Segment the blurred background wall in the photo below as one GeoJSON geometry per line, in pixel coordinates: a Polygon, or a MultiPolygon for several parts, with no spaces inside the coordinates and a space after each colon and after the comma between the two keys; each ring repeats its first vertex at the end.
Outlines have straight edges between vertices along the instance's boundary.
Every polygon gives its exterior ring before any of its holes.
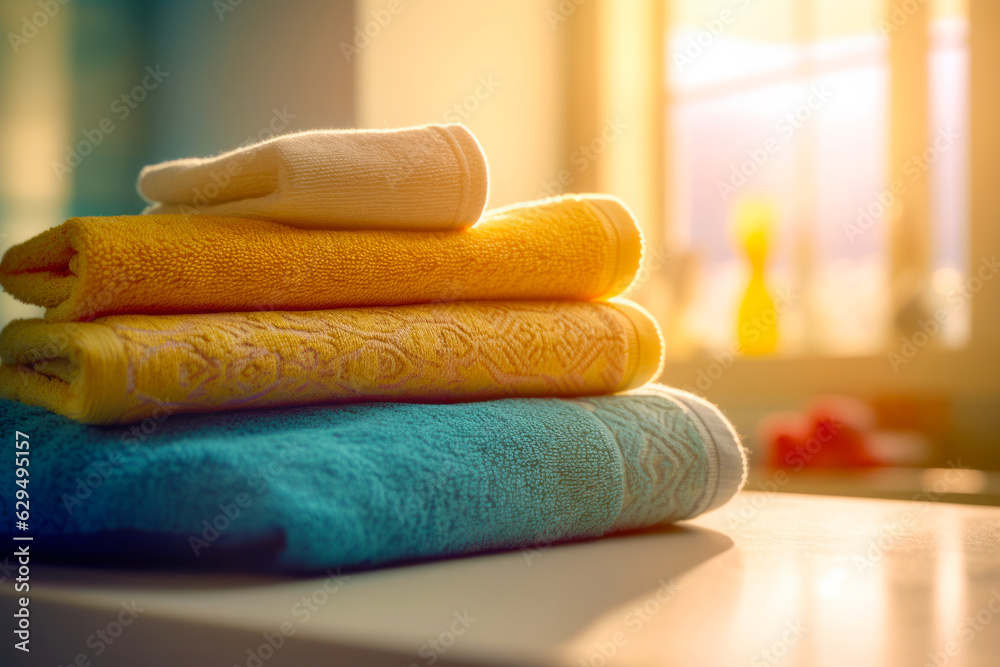
{"type": "MultiPolygon", "coordinates": [[[[543,6],[533,2],[464,2],[460,0],[429,0],[416,4],[398,0],[398,13],[388,13],[389,23],[356,54],[357,78],[357,119],[359,126],[377,128],[406,126],[430,122],[463,122],[477,135],[488,158],[491,172],[490,206],[497,206],[545,196],[544,183],[551,178],[553,167],[565,160],[567,102],[564,95],[563,72],[566,66],[562,42],[539,12],[543,6]]],[[[358,3],[358,25],[377,23],[388,11],[388,1],[364,0],[358,3]]]]}

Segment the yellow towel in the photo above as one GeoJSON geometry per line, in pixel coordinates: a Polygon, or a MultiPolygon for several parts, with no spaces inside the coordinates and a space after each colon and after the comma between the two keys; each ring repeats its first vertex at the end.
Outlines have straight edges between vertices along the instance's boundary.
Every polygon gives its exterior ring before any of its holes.
{"type": "Polygon", "coordinates": [[[658,375],[663,346],[655,321],[639,307],[626,301],[603,302],[474,302],[318,311],[234,313],[160,316],[128,315],[104,318],[87,323],[52,323],[39,320],[14,321],[0,333],[0,397],[39,405],[79,421],[94,424],[128,423],[183,412],[198,412],[358,400],[393,400],[443,402],[531,396],[571,396],[610,393],[640,386],[658,375]]]}
{"type": "Polygon", "coordinates": [[[488,195],[488,171],[485,156],[475,136],[461,124],[450,124],[382,131],[313,131],[286,135],[210,158],[181,159],[145,167],[138,180],[138,192],[151,204],[146,213],[187,213],[272,220],[304,228],[446,230],[471,225],[482,215],[488,195]]]}
{"type": "Polygon", "coordinates": [[[633,280],[640,263],[642,242],[638,226],[626,206],[612,196],[569,196],[494,210],[469,230],[442,232],[356,231],[303,230],[264,221],[196,216],[134,216],[73,219],[7,251],[0,265],[0,285],[18,300],[47,307],[46,318],[52,321],[84,320],[106,315],[278,310],[313,310],[344,307],[397,305],[455,300],[602,299],[621,293],[633,280]]]}

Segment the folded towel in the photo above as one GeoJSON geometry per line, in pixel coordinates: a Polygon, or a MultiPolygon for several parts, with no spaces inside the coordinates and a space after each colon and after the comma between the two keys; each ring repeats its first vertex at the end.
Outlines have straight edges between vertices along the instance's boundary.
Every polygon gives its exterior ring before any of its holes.
{"type": "MultiPolygon", "coordinates": [[[[729,501],[745,477],[745,457],[736,435],[715,407],[687,393],[651,386],[628,394],[582,399],[514,399],[450,405],[370,404],[177,417],[125,429],[94,429],[38,409],[0,400],[0,422],[6,435],[20,431],[31,455],[31,534],[45,546],[35,557],[64,558],[76,564],[253,567],[277,572],[371,565],[584,538],[691,518],[729,501]]],[[[0,481],[0,524],[8,539],[14,525],[15,476],[7,473],[0,481]]]]}
{"type": "Polygon", "coordinates": [[[484,209],[488,194],[488,172],[485,156],[475,136],[461,124],[426,126],[386,131],[313,131],[286,135],[209,158],[176,160],[145,167],[137,180],[139,193],[152,204],[146,213],[191,213],[272,220],[299,227],[331,229],[408,229],[443,230],[469,226],[477,221],[484,209]]]}
{"type": "Polygon", "coordinates": [[[572,196],[498,209],[470,230],[449,232],[327,231],[303,230],[261,221],[193,216],[137,216],[73,219],[7,251],[0,265],[0,285],[18,299],[47,308],[46,319],[68,321],[122,313],[167,313],[315,309],[462,300],[525,299],[595,299],[611,297],[626,289],[638,270],[642,247],[640,232],[629,210],[617,199],[605,196],[572,196]]]}
{"type": "Polygon", "coordinates": [[[522,396],[573,396],[614,392],[640,386],[658,375],[663,345],[655,322],[637,305],[621,302],[462,302],[396,307],[290,312],[286,311],[160,316],[132,315],[115,316],[84,323],[51,323],[40,320],[14,321],[0,333],[0,396],[42,406],[81,422],[96,424],[128,423],[164,414],[364,400],[453,401],[522,396]]]}

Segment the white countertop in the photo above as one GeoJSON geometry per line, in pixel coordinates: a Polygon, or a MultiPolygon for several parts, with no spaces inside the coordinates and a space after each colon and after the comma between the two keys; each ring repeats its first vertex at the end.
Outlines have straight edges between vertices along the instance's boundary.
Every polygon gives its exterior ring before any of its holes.
{"type": "MultiPolygon", "coordinates": [[[[207,665],[260,667],[347,664],[442,665],[460,664],[605,665],[934,665],[1000,665],[1000,508],[944,504],[744,492],[722,509],[678,526],[565,545],[433,562],[329,578],[304,579],[127,573],[33,565],[32,573],[32,654],[16,654],[11,664],[68,665],[79,659],[101,666],[207,665]],[[269,650],[264,633],[280,648],[269,650]]],[[[16,595],[8,582],[2,589],[5,598],[16,595]]]]}

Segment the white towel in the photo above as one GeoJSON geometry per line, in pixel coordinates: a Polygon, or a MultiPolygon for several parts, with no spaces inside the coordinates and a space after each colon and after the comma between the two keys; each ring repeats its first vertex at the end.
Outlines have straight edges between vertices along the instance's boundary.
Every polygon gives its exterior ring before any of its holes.
{"type": "Polygon", "coordinates": [[[271,220],[302,228],[436,230],[462,228],[475,223],[485,208],[488,194],[488,165],[476,137],[462,124],[434,125],[392,130],[311,131],[285,135],[209,158],[188,158],[147,166],[141,171],[137,186],[140,194],[151,204],[144,213],[183,213],[271,220]]]}

